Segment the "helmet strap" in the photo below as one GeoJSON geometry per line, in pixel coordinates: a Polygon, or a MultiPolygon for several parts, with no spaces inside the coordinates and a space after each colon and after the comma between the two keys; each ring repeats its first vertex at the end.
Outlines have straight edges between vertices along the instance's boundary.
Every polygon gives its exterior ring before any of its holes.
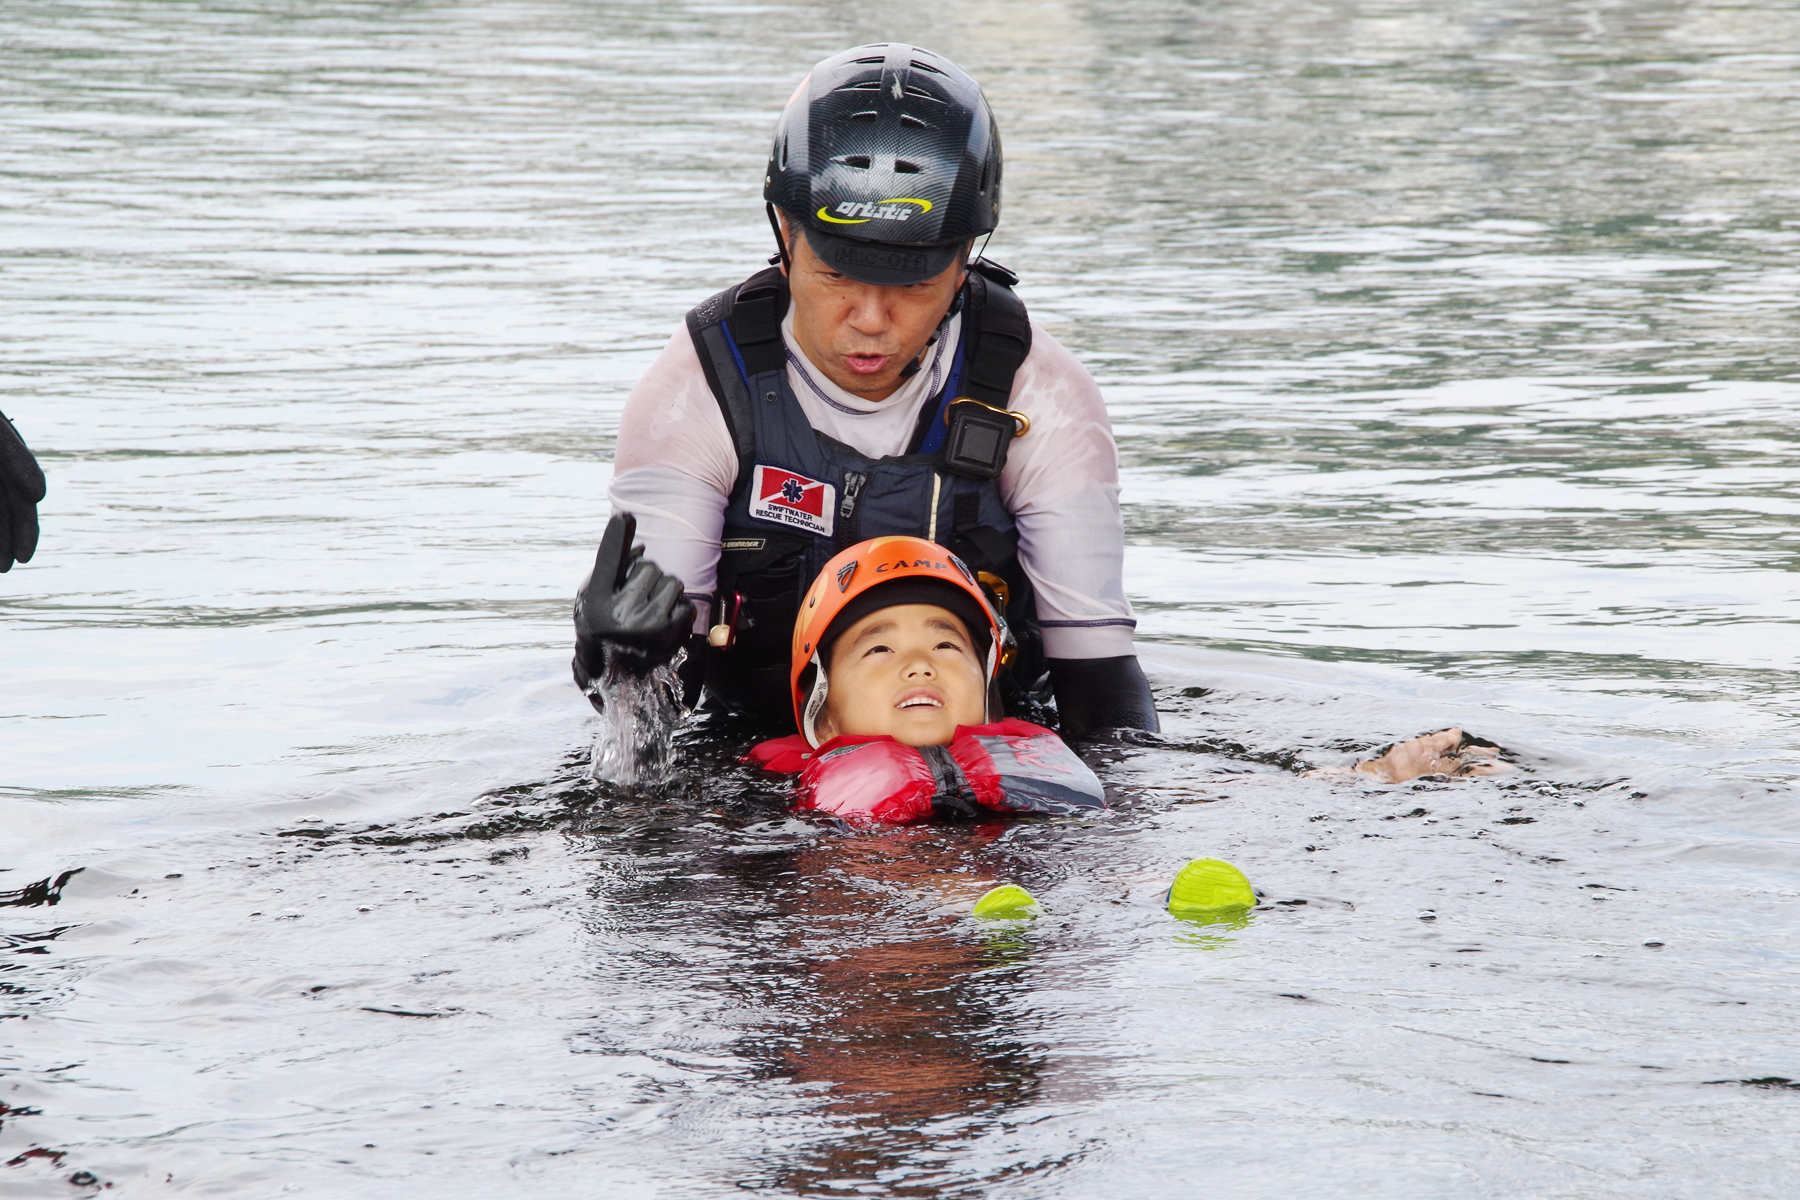
{"type": "Polygon", "coordinates": [[[987,656],[986,669],[987,686],[985,692],[984,723],[990,723],[1001,718],[1004,714],[1000,701],[998,671],[1003,638],[1011,635],[1003,624],[991,638],[987,656]]]}
{"type": "Polygon", "coordinates": [[[816,749],[820,744],[815,728],[816,720],[825,703],[828,693],[828,684],[824,667],[819,654],[815,651],[812,661],[815,671],[813,686],[802,712],[800,731],[810,746],[816,749]]]}
{"type": "Polygon", "coordinates": [[[779,265],[786,271],[791,269],[791,261],[786,240],[783,236],[782,228],[773,205],[765,201],[765,211],[778,247],[777,253],[771,261],[771,265],[779,265]]]}
{"type": "Polygon", "coordinates": [[[980,261],[984,258],[986,249],[993,235],[993,231],[989,230],[983,237],[980,246],[974,249],[966,261],[965,270],[969,264],[980,261]]]}

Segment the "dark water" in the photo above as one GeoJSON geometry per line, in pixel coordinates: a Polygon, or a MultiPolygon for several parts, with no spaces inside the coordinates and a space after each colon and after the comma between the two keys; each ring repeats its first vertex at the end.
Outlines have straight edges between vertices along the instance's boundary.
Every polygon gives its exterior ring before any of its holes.
{"type": "Polygon", "coordinates": [[[1203,3],[912,5],[45,3],[0,7],[0,404],[40,452],[51,481],[41,558],[0,581],[0,1195],[635,1196],[1787,1196],[1800,1159],[1794,949],[1800,918],[1796,372],[1800,11],[1774,4],[1203,3]],[[1031,307],[1103,380],[1125,458],[1129,583],[1168,727],[1165,742],[1096,752],[1118,805],[1101,821],[911,829],[857,836],[786,816],[778,793],[733,765],[730,734],[691,730],[672,784],[625,790],[586,777],[593,719],[566,677],[567,604],[601,528],[612,431],[624,393],[690,304],[757,265],[766,235],[756,192],[772,117],[807,64],[844,45],[895,36],[952,54],[988,85],[1010,155],[1006,220],[990,251],[1023,274],[1031,307]],[[1494,781],[1356,787],[1295,774],[1451,722],[1508,745],[1521,769],[1494,781]],[[1210,853],[1242,864],[1267,900],[1238,927],[1173,922],[1159,900],[1180,863],[1210,853]],[[1031,888],[1047,914],[1031,923],[975,923],[968,904],[1000,879],[1031,888]]]}

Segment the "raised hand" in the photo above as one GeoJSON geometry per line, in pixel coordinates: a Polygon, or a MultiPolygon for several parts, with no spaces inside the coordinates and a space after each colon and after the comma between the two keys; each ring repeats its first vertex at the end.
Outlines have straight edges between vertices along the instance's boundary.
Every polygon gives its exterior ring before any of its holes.
{"type": "Polygon", "coordinates": [[[609,666],[642,675],[669,660],[688,637],[694,616],[693,606],[683,595],[683,582],[643,557],[643,546],[632,546],[637,522],[630,514],[618,514],[610,520],[599,547],[592,572],[579,591],[574,608],[577,678],[582,682],[602,677],[609,666]]]}

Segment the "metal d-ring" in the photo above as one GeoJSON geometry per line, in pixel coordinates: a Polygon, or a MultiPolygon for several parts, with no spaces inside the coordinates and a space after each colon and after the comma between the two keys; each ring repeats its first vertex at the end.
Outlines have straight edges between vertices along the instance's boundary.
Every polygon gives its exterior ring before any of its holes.
{"type": "Polygon", "coordinates": [[[985,403],[969,397],[962,397],[955,400],[945,408],[944,421],[947,426],[950,422],[951,412],[957,404],[973,404],[995,413],[1011,418],[1016,424],[1015,437],[1027,436],[1031,428],[1031,421],[1028,415],[1014,410],[1009,410],[985,403]]]}

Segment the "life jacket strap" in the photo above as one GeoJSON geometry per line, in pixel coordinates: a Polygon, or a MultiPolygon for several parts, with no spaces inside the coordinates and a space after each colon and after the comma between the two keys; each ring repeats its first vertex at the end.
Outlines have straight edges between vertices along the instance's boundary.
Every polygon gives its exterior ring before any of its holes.
{"type": "Polygon", "coordinates": [[[974,332],[961,383],[955,398],[968,397],[1001,409],[1008,409],[1014,378],[1029,353],[1033,337],[1026,308],[1013,290],[1018,277],[1007,269],[984,259],[971,263],[969,283],[973,303],[965,306],[964,337],[969,337],[970,314],[974,315],[974,332]]]}
{"type": "Polygon", "coordinates": [[[961,429],[951,429],[950,408],[960,399],[972,399],[991,409],[1008,409],[1015,375],[1029,354],[1032,337],[1027,309],[1012,289],[1018,277],[1001,265],[982,259],[971,263],[962,303],[963,325],[955,361],[938,403],[922,413],[909,452],[944,454],[946,470],[976,478],[998,478],[1014,431],[1003,422],[993,430],[986,454],[976,455],[980,462],[959,463],[956,449],[965,445],[961,429]],[[948,441],[952,452],[944,452],[948,441]]]}
{"type": "Polygon", "coordinates": [[[780,329],[788,301],[785,277],[771,266],[739,284],[716,294],[687,312],[686,323],[706,379],[730,432],[739,464],[739,484],[743,485],[754,463],[756,449],[751,406],[759,399],[752,394],[753,381],[758,374],[785,369],[786,357],[780,329]]]}

